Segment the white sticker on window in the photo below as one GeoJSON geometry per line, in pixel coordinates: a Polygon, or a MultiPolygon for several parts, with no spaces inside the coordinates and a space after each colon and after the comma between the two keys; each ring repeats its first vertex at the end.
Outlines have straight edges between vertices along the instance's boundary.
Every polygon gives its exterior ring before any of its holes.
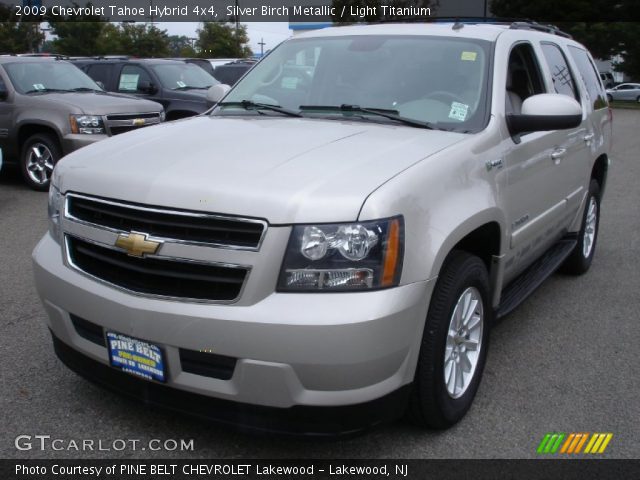
{"type": "Polygon", "coordinates": [[[297,88],[298,78],[296,77],[283,77],[281,81],[281,88],[286,89],[295,89],[297,88]]]}
{"type": "Polygon", "coordinates": [[[461,60],[464,61],[476,61],[477,56],[477,52],[469,51],[463,51],[461,54],[461,60]]]}
{"type": "Polygon", "coordinates": [[[125,91],[136,91],[138,86],[139,74],[121,74],[119,84],[118,90],[125,91]]]}
{"type": "Polygon", "coordinates": [[[178,87],[182,88],[186,87],[186,83],[182,81],[178,81],[176,82],[178,87]]]}
{"type": "Polygon", "coordinates": [[[465,120],[467,116],[469,106],[468,105],[456,102],[452,102],[451,107],[449,114],[449,118],[461,121],[465,120]]]}
{"type": "Polygon", "coordinates": [[[37,90],[45,90],[45,88],[43,84],[37,83],[38,84],[33,84],[34,89],[37,90]]]}

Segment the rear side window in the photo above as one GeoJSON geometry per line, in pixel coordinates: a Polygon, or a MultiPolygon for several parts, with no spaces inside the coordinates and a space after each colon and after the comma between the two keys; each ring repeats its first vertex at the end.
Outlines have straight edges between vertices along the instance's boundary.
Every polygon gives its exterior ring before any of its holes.
{"type": "Polygon", "coordinates": [[[589,98],[594,110],[604,108],[608,105],[605,100],[605,93],[598,74],[586,51],[580,48],[573,46],[569,46],[569,51],[577,66],[586,87],[589,98]]]}
{"type": "Polygon", "coordinates": [[[573,78],[564,55],[558,46],[555,44],[545,42],[541,44],[541,47],[550,71],[552,75],[553,82],[556,93],[567,95],[579,101],[579,98],[573,78]]]}
{"type": "Polygon", "coordinates": [[[87,69],[87,74],[95,81],[100,81],[105,87],[109,85],[111,66],[104,64],[98,64],[92,65],[87,69]]]}
{"type": "Polygon", "coordinates": [[[128,93],[134,93],[139,92],[141,83],[151,83],[151,79],[148,73],[140,67],[136,65],[125,65],[122,69],[118,81],[118,91],[128,93]]]}

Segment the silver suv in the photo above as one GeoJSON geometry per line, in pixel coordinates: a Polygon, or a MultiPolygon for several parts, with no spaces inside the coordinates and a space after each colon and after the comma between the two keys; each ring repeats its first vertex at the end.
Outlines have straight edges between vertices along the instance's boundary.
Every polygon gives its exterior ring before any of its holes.
{"type": "Polygon", "coordinates": [[[214,86],[216,105],[208,114],[111,139],[69,155],[55,168],[49,202],[50,229],[34,251],[36,285],[44,303],[56,352],[67,366],[84,376],[146,402],[252,428],[317,434],[352,432],[407,412],[419,425],[444,429],[461,419],[469,409],[482,377],[493,320],[510,312],[559,267],[572,274],[586,273],[594,257],[601,200],[609,166],[611,115],[597,70],[584,47],[554,29],[520,23],[509,25],[435,24],[353,26],[310,32],[286,41],[259,63],[232,90],[214,86]]]}

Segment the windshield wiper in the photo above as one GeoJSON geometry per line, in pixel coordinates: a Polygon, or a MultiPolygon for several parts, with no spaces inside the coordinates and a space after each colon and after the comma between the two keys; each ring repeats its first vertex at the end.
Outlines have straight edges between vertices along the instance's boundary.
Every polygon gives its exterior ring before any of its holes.
{"type": "Polygon", "coordinates": [[[339,106],[335,105],[324,106],[318,105],[304,105],[300,106],[300,111],[335,111],[347,113],[365,113],[371,115],[376,115],[402,123],[406,125],[421,128],[432,129],[436,128],[429,123],[400,116],[398,110],[375,108],[371,108],[361,107],[357,105],[343,104],[339,106]]]}
{"type": "Polygon", "coordinates": [[[223,102],[218,104],[218,106],[239,106],[244,108],[247,110],[261,110],[261,109],[274,111],[288,116],[295,117],[302,117],[303,115],[297,112],[275,105],[268,104],[255,102],[248,100],[242,100],[244,101],[232,102],[223,102]]]}
{"type": "Polygon", "coordinates": [[[36,93],[44,93],[59,92],[63,92],[67,93],[72,91],[73,90],[59,89],[47,88],[43,88],[41,89],[34,89],[26,91],[25,94],[36,93]]]}
{"type": "Polygon", "coordinates": [[[202,89],[207,89],[211,87],[201,86],[196,86],[184,85],[186,86],[181,86],[173,88],[172,90],[183,90],[202,89]]]}
{"type": "Polygon", "coordinates": [[[77,87],[72,89],[69,91],[78,92],[103,92],[104,90],[87,87],[77,87]]]}

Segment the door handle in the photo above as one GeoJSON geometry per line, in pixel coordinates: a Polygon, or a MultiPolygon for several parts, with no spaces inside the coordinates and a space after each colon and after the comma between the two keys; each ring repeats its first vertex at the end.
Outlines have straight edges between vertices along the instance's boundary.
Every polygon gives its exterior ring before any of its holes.
{"type": "Polygon", "coordinates": [[[551,158],[557,166],[566,152],[566,148],[561,148],[554,150],[551,154],[551,158]]]}
{"type": "Polygon", "coordinates": [[[589,142],[594,138],[594,133],[591,133],[587,134],[583,137],[584,141],[588,143],[589,142]]]}

